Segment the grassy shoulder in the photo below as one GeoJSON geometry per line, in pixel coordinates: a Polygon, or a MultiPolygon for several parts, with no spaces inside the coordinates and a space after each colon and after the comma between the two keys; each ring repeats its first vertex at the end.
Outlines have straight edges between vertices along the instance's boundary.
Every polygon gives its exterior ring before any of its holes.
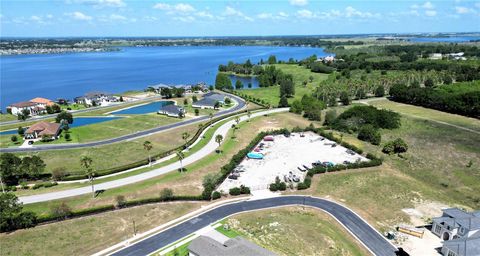
{"type": "Polygon", "coordinates": [[[236,137],[232,138],[231,130],[221,147],[223,152],[221,154],[213,153],[206,157],[190,165],[186,166],[187,172],[172,172],[144,181],[112,189],[107,190],[102,193],[93,200],[90,194],[66,199],[25,205],[24,209],[33,211],[40,215],[48,215],[52,207],[65,201],[73,210],[79,210],[103,205],[114,204],[116,196],[123,195],[128,200],[148,198],[158,196],[164,188],[172,189],[175,195],[197,195],[201,193],[203,189],[202,184],[203,177],[207,174],[212,173],[218,173],[221,167],[230,161],[231,157],[244,147],[261,131],[286,127],[287,128],[292,128],[296,126],[305,127],[309,125],[309,121],[299,116],[289,113],[281,113],[264,117],[253,118],[250,122],[244,122],[240,123],[239,128],[235,133],[236,137]]]}
{"type": "Polygon", "coordinates": [[[200,208],[205,203],[191,203],[183,202],[181,203],[166,203],[146,205],[109,212],[50,224],[43,225],[28,229],[20,230],[9,233],[4,233],[0,234],[0,248],[2,248],[2,255],[72,255],[90,255],[133,236],[133,221],[135,221],[135,226],[137,233],[141,233],[200,208]]]}
{"type": "Polygon", "coordinates": [[[316,209],[295,207],[271,209],[239,214],[229,218],[223,222],[231,228],[225,231],[222,226],[216,229],[230,237],[234,237],[240,235],[267,249],[272,251],[280,255],[370,255],[367,251],[361,244],[330,216],[316,209]]]}
{"type": "MultiPolygon", "coordinates": [[[[356,170],[316,175],[309,190],[296,192],[331,198],[349,206],[366,218],[369,222],[382,231],[392,230],[395,226],[401,223],[409,223],[412,219],[401,209],[420,207],[430,202],[438,202],[443,204],[477,210],[480,206],[480,197],[476,191],[480,191],[480,171],[479,167],[480,151],[480,138],[477,134],[447,125],[420,118],[414,118],[403,114],[401,121],[401,128],[393,130],[382,130],[382,145],[388,141],[398,138],[405,140],[409,147],[408,152],[401,157],[394,155],[386,155],[381,152],[382,147],[369,144],[359,140],[353,134],[343,134],[343,139],[350,143],[384,158],[384,162],[382,166],[356,170]]],[[[468,118],[458,116],[461,122],[469,122],[468,118]]],[[[392,107],[402,114],[403,108],[392,107]]],[[[423,115],[430,118],[428,109],[423,115]]]]}
{"type": "MultiPolygon", "coordinates": [[[[287,74],[291,74],[293,77],[295,85],[295,96],[288,101],[290,102],[296,99],[301,99],[305,93],[309,95],[315,91],[315,89],[320,82],[327,79],[328,75],[324,74],[311,72],[310,70],[295,64],[275,64],[275,67],[280,70],[287,74]],[[305,85],[303,85],[304,80],[305,81],[309,82],[305,85]],[[313,81],[310,81],[310,76],[313,77],[313,81]]],[[[279,102],[280,98],[279,86],[274,86],[270,87],[251,89],[244,89],[240,90],[240,93],[253,97],[258,98],[264,100],[269,104],[273,106],[277,106],[279,102]]]]}

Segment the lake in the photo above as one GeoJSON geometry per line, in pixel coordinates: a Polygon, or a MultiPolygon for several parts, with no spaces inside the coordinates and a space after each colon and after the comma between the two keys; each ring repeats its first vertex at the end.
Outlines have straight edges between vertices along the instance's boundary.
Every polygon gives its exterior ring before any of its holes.
{"type": "Polygon", "coordinates": [[[302,59],[315,54],[320,57],[327,55],[322,48],[298,47],[248,46],[179,46],[177,47],[122,47],[121,51],[62,54],[29,55],[1,56],[1,81],[0,106],[3,110],[9,104],[21,101],[26,101],[36,97],[43,97],[52,99],[63,98],[71,99],[92,91],[102,91],[112,93],[118,93],[130,90],[142,90],[148,86],[161,83],[170,84],[190,84],[199,82],[214,83],[216,73],[219,64],[225,64],[229,61],[243,62],[249,59],[255,64],[262,59],[266,60],[270,55],[275,55],[277,60],[302,59]]]}
{"type": "Polygon", "coordinates": [[[480,40],[480,36],[454,36],[450,37],[416,37],[410,38],[407,40],[414,42],[427,42],[425,43],[432,42],[436,42],[455,43],[468,42],[471,40],[480,40]]]}

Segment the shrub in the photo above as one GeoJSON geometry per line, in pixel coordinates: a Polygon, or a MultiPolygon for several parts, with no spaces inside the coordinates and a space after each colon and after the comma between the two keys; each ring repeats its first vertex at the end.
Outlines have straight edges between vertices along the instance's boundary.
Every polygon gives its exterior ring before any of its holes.
{"type": "Polygon", "coordinates": [[[62,203],[58,205],[54,205],[51,209],[51,215],[56,218],[64,219],[69,217],[72,215],[72,211],[70,207],[64,202],[62,202],[62,203]]]}
{"type": "Polygon", "coordinates": [[[18,141],[18,137],[16,135],[12,135],[11,137],[11,141],[14,143],[16,143],[18,141]]]}
{"type": "Polygon", "coordinates": [[[379,145],[381,141],[381,136],[378,130],[376,129],[371,125],[367,125],[369,124],[365,125],[364,125],[361,127],[359,132],[357,138],[361,140],[370,142],[375,145],[379,145]]]}
{"type": "Polygon", "coordinates": [[[52,170],[52,176],[53,180],[59,181],[63,179],[66,175],[66,171],[65,167],[58,167],[52,170]]]}
{"type": "Polygon", "coordinates": [[[340,101],[341,101],[344,106],[345,104],[345,106],[350,104],[350,99],[348,93],[346,91],[342,91],[340,94],[340,101]]]}
{"type": "Polygon", "coordinates": [[[385,89],[383,85],[379,85],[375,90],[375,96],[378,97],[383,97],[385,94],[385,89]]]}
{"type": "Polygon", "coordinates": [[[160,193],[160,199],[163,201],[171,200],[174,196],[173,190],[172,190],[168,188],[164,188],[160,193]]]}
{"type": "Polygon", "coordinates": [[[221,193],[217,191],[214,191],[212,195],[212,199],[215,200],[221,198],[221,193]]]}
{"type": "Polygon", "coordinates": [[[36,225],[37,219],[35,214],[31,212],[24,212],[22,204],[19,202],[17,197],[12,193],[0,193],[0,232],[6,232],[22,228],[27,228],[32,227],[36,225]]]}
{"type": "Polygon", "coordinates": [[[344,131],[356,131],[361,125],[365,124],[369,124],[376,128],[390,129],[394,129],[400,127],[400,115],[392,111],[386,110],[378,109],[372,106],[353,106],[338,116],[335,120],[332,126],[334,129],[344,131]]]}
{"type": "Polygon", "coordinates": [[[71,140],[71,136],[70,133],[66,133],[65,136],[65,140],[70,141],[71,140]]]}
{"type": "Polygon", "coordinates": [[[250,188],[243,185],[241,185],[240,188],[241,194],[250,194],[250,188]]]}
{"type": "Polygon", "coordinates": [[[402,140],[404,139],[398,138],[393,141],[387,142],[384,146],[382,150],[383,153],[388,154],[392,154],[397,153],[397,154],[406,152],[408,150],[408,146],[405,141],[402,140]]]}
{"type": "Polygon", "coordinates": [[[233,187],[235,188],[231,188],[229,191],[229,194],[233,196],[240,195],[241,193],[241,189],[237,187],[233,187]]]}
{"type": "Polygon", "coordinates": [[[271,183],[269,186],[269,190],[273,192],[277,191],[278,189],[278,187],[276,183],[271,183]]]}
{"type": "Polygon", "coordinates": [[[336,118],[337,118],[337,114],[336,110],[332,109],[330,110],[328,110],[325,115],[324,125],[329,125],[333,124],[336,118]]]}
{"type": "Polygon", "coordinates": [[[115,204],[117,208],[122,208],[126,206],[127,201],[125,197],[126,196],[120,195],[119,195],[115,197],[115,200],[116,204],[115,204]]]}

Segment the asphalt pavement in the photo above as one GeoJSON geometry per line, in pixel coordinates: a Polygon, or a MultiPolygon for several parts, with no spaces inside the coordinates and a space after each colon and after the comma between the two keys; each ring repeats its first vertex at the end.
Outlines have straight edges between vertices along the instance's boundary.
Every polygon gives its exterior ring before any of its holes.
{"type": "MultiPolygon", "coordinates": [[[[352,211],[342,205],[323,199],[305,196],[282,196],[273,198],[245,201],[224,205],[208,211],[179,224],[122,249],[112,254],[115,256],[130,256],[147,255],[178,240],[231,215],[247,211],[257,210],[275,207],[298,205],[303,205],[312,207],[326,211],[333,216],[374,254],[380,256],[390,256],[395,255],[396,248],[364,220],[352,211]]],[[[304,224],[309,226],[309,223],[304,224]]],[[[322,230],[317,231],[322,233],[322,230]]]]}

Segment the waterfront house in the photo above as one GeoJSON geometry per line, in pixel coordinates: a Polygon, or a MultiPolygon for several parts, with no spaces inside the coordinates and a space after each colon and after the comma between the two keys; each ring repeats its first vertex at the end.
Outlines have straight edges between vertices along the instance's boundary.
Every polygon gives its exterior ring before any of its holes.
{"type": "Polygon", "coordinates": [[[188,247],[189,256],[216,256],[220,255],[225,256],[249,256],[253,255],[260,256],[275,256],[276,254],[245,239],[241,237],[237,237],[229,239],[223,243],[223,244],[209,237],[205,236],[199,236],[193,240],[188,247]]]}
{"type": "Polygon", "coordinates": [[[176,105],[170,104],[172,105],[166,105],[160,108],[160,110],[156,113],[160,114],[167,115],[167,116],[180,118],[185,116],[185,109],[182,107],[176,105]]]}
{"type": "Polygon", "coordinates": [[[28,110],[30,114],[28,115],[33,116],[34,116],[45,113],[45,107],[42,106],[37,103],[28,101],[24,101],[26,102],[20,102],[12,104],[8,106],[7,107],[7,112],[17,116],[23,113],[21,111],[28,110]]]}
{"type": "Polygon", "coordinates": [[[98,92],[90,92],[92,93],[88,93],[84,96],[82,96],[74,98],[74,102],[78,104],[82,104],[88,106],[105,106],[109,105],[113,102],[118,102],[119,100],[120,99],[112,95],[98,92]]]}
{"type": "Polygon", "coordinates": [[[41,122],[36,123],[28,128],[25,132],[24,136],[26,140],[29,139],[38,139],[43,137],[46,136],[53,139],[57,139],[60,132],[61,125],[57,123],[52,123],[43,121],[41,122]]]}
{"type": "Polygon", "coordinates": [[[40,106],[44,107],[49,106],[53,106],[55,103],[51,100],[45,98],[37,97],[38,98],[31,99],[30,102],[37,103],[39,107],[40,106]]]}
{"type": "Polygon", "coordinates": [[[219,102],[221,105],[225,104],[226,95],[212,92],[209,92],[205,94],[204,93],[203,98],[209,98],[219,102]]]}
{"type": "Polygon", "coordinates": [[[212,98],[207,98],[209,97],[205,98],[204,98],[196,102],[193,102],[192,105],[193,108],[208,109],[215,109],[216,104],[219,103],[221,106],[221,104],[219,101],[212,98]]]}
{"type": "Polygon", "coordinates": [[[448,209],[444,209],[441,217],[433,218],[432,223],[432,232],[444,241],[441,251],[444,256],[449,256],[479,255],[477,254],[467,254],[472,251],[480,252],[480,211],[473,212],[469,212],[456,208],[450,208],[448,209]]]}

